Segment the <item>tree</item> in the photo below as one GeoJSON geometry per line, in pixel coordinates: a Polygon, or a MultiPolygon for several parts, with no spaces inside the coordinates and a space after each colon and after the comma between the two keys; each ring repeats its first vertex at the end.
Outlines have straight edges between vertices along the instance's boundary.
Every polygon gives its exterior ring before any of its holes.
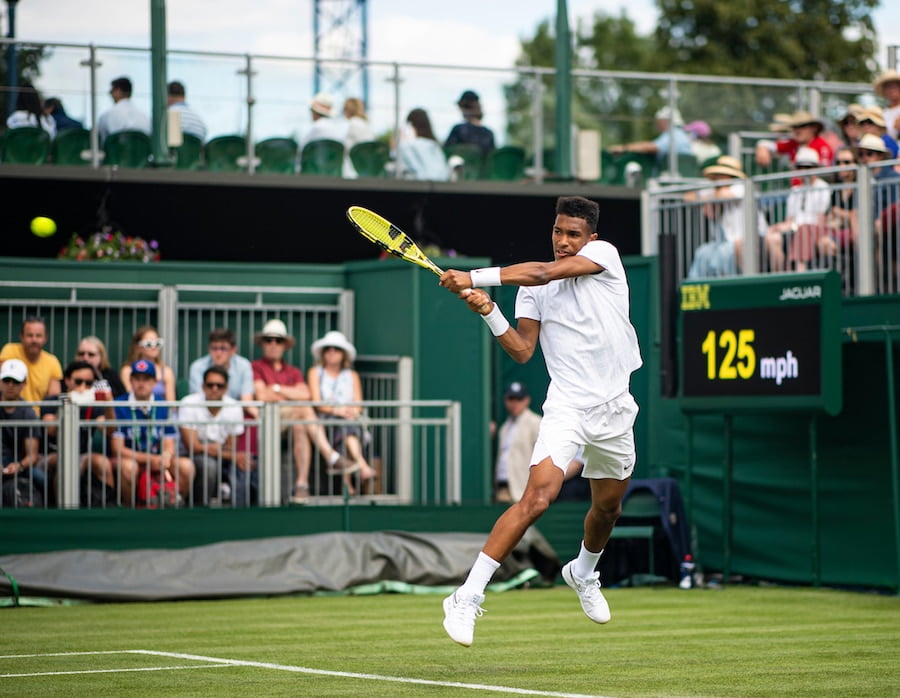
{"type": "MultiPolygon", "coordinates": [[[[37,47],[17,45],[16,61],[17,65],[17,86],[26,83],[35,84],[41,73],[40,68],[40,61],[48,55],[45,48],[41,46],[37,47]]],[[[8,74],[8,49],[4,46],[0,52],[0,85],[5,86],[0,91],[0,113],[1,117],[0,126],[5,127],[6,117],[9,112],[8,107],[8,101],[10,97],[8,74]]]]}

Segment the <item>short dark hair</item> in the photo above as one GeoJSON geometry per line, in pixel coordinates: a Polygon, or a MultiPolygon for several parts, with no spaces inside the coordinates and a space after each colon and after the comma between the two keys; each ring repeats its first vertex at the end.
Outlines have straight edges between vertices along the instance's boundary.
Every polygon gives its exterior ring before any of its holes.
{"type": "Polygon", "coordinates": [[[177,81],[173,81],[168,83],[167,90],[168,95],[172,96],[181,97],[185,97],[185,88],[182,82],[177,81]]]}
{"type": "Polygon", "coordinates": [[[99,377],[97,370],[88,362],[81,360],[74,360],[67,365],[64,370],[64,378],[70,378],[77,371],[87,369],[91,370],[96,381],[99,377]]]}
{"type": "Polygon", "coordinates": [[[236,346],[237,340],[235,333],[231,330],[227,328],[215,328],[209,333],[208,344],[212,344],[213,342],[222,341],[226,342],[232,346],[236,346]]]}
{"type": "Polygon", "coordinates": [[[39,323],[43,325],[46,332],[47,328],[47,324],[44,318],[40,316],[34,315],[30,315],[25,318],[22,323],[20,330],[20,334],[24,331],[26,324],[39,323]]]}
{"type": "Polygon", "coordinates": [[[118,89],[123,92],[126,96],[130,97],[132,93],[132,84],[129,78],[125,77],[120,77],[115,79],[111,83],[111,88],[118,89]]]}
{"type": "Polygon", "coordinates": [[[599,219],[599,205],[595,202],[580,196],[558,197],[556,208],[556,214],[585,219],[591,232],[596,232],[599,219]]]}
{"type": "Polygon", "coordinates": [[[203,378],[205,383],[207,379],[210,374],[219,375],[228,384],[228,374],[227,370],[220,366],[214,365],[204,371],[203,378]]]}

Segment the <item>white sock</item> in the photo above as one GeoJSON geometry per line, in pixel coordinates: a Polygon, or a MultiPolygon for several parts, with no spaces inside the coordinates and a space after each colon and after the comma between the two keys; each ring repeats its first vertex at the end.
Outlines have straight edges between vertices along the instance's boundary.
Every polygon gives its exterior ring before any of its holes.
{"type": "Polygon", "coordinates": [[[339,457],[339,452],[335,451],[327,458],[328,466],[332,466],[338,461],[339,457]]]}
{"type": "Polygon", "coordinates": [[[596,566],[603,551],[597,552],[592,552],[586,549],[582,540],[579,555],[575,560],[572,569],[574,576],[580,579],[586,579],[594,573],[596,566]]]}
{"type": "Polygon", "coordinates": [[[466,580],[460,589],[468,594],[482,594],[494,573],[501,564],[485,554],[481,552],[475,562],[468,575],[466,580]]]}

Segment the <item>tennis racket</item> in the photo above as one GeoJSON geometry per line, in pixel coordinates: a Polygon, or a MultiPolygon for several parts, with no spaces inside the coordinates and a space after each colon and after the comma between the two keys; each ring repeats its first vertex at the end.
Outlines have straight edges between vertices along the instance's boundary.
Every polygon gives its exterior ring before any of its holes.
{"type": "Polygon", "coordinates": [[[347,211],[347,217],[360,234],[386,251],[391,254],[429,270],[439,276],[443,274],[443,270],[431,261],[405,233],[381,216],[365,208],[358,206],[351,206],[347,211]]]}

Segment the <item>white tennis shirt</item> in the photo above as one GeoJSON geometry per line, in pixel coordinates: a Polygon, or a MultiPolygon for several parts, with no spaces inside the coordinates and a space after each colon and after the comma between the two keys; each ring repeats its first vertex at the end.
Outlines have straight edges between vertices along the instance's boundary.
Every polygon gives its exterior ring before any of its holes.
{"type": "Polygon", "coordinates": [[[540,344],[551,380],[546,399],[577,408],[588,408],[602,404],[630,389],[630,374],[642,365],[636,333],[629,319],[629,289],[623,264],[616,248],[610,242],[595,240],[585,245],[579,253],[603,267],[604,271],[596,274],[552,281],[542,286],[521,287],[517,294],[515,317],[541,321],[540,344]]]}

